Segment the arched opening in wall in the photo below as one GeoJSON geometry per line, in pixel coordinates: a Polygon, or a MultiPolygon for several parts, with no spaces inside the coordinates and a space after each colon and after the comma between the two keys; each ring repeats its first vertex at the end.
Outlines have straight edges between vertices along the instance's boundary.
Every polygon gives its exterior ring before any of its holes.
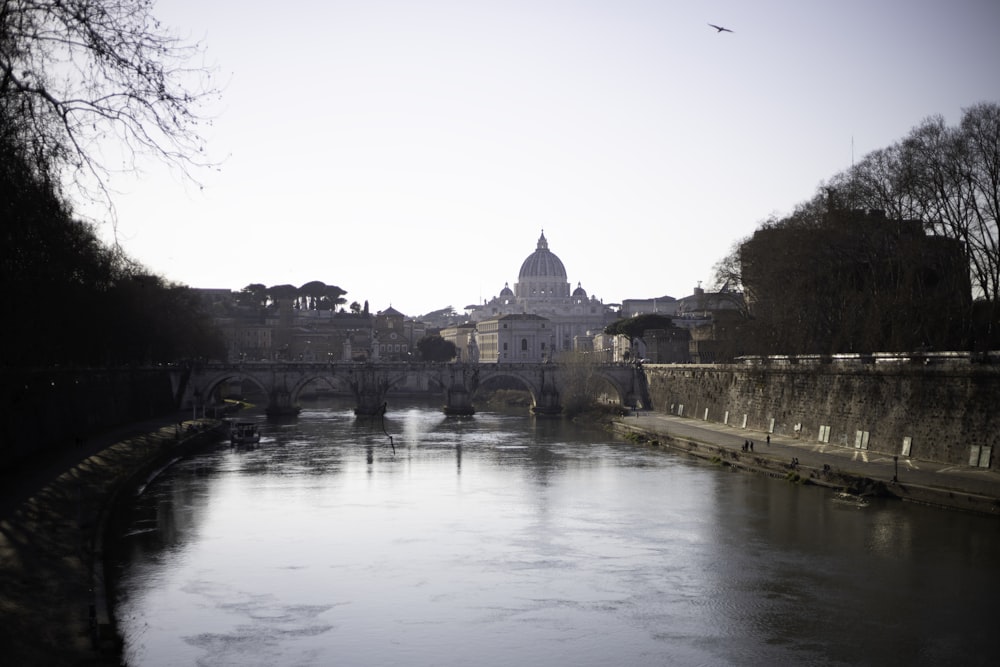
{"type": "Polygon", "coordinates": [[[623,395],[618,387],[606,378],[583,366],[567,368],[561,386],[561,398],[564,414],[573,415],[592,410],[616,412],[623,408],[628,407],[631,397],[623,395]]]}
{"type": "Polygon", "coordinates": [[[268,397],[264,389],[259,383],[248,377],[239,375],[229,377],[220,379],[209,389],[209,394],[205,399],[204,405],[219,408],[227,406],[236,407],[239,403],[243,408],[257,406],[264,408],[268,402],[268,397]]]}
{"type": "Polygon", "coordinates": [[[478,410],[503,411],[512,411],[520,414],[534,405],[534,400],[528,386],[519,378],[512,376],[493,376],[482,381],[473,394],[472,399],[474,404],[478,410]]]}
{"type": "Polygon", "coordinates": [[[336,377],[322,376],[306,378],[297,388],[297,404],[305,410],[314,409],[354,409],[356,401],[352,390],[345,380],[336,377]]]}

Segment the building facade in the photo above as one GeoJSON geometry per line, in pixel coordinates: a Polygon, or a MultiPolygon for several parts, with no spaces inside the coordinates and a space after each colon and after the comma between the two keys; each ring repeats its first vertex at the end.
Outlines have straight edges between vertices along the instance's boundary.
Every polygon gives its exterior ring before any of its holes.
{"type": "MultiPolygon", "coordinates": [[[[589,341],[608,324],[618,318],[618,311],[593,296],[589,296],[580,283],[571,291],[566,270],[560,258],[549,249],[548,242],[543,231],[537,242],[535,251],[523,261],[513,290],[507,282],[497,296],[480,304],[465,307],[469,319],[477,325],[477,336],[481,362],[502,357],[504,350],[487,350],[482,335],[495,335],[493,323],[484,329],[481,325],[498,320],[509,315],[533,315],[546,320],[544,335],[540,332],[534,352],[538,361],[556,358],[559,353],[573,351],[576,341],[589,341]],[[544,355],[540,345],[545,342],[544,355]]],[[[520,352],[521,341],[516,341],[517,350],[508,348],[507,353],[520,352]]],[[[527,326],[522,323],[535,321],[527,317],[518,326],[527,326]]]]}
{"type": "Polygon", "coordinates": [[[480,363],[515,362],[540,363],[551,359],[555,337],[551,322],[545,318],[537,315],[520,313],[505,315],[478,323],[476,336],[480,363]]]}
{"type": "Polygon", "coordinates": [[[956,239],[928,235],[920,221],[889,219],[882,211],[832,209],[808,224],[789,222],[759,229],[740,248],[743,284],[747,294],[747,305],[757,327],[752,353],[765,354],[837,353],[961,349],[972,301],[968,262],[961,245],[956,239]]]}
{"type": "Polygon", "coordinates": [[[477,363],[479,360],[479,354],[476,333],[476,325],[470,322],[466,322],[455,326],[451,326],[441,329],[440,334],[441,338],[455,345],[456,353],[456,361],[463,362],[477,363]]]}
{"type": "Polygon", "coordinates": [[[374,318],[374,323],[372,339],[372,359],[380,361],[407,361],[411,359],[410,335],[405,326],[405,316],[391,306],[385,310],[378,312],[374,318]]]}

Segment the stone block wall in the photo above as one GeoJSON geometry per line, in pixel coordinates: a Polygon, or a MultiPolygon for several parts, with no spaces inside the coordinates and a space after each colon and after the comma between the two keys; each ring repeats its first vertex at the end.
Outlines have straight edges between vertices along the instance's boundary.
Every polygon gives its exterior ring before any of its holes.
{"type": "Polygon", "coordinates": [[[837,363],[728,365],[658,365],[645,367],[654,410],[743,428],[778,434],[811,443],[823,442],[885,455],[906,456],[904,438],[908,439],[909,457],[967,466],[978,453],[977,467],[1000,468],[996,463],[1000,434],[1000,366],[962,361],[928,364],[911,361],[889,363],[837,363]]]}

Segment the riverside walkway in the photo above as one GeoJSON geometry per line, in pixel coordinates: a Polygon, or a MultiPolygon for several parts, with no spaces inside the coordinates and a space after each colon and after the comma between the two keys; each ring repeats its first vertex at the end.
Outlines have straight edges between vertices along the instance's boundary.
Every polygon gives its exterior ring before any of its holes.
{"type": "Polygon", "coordinates": [[[797,474],[805,481],[838,489],[853,481],[867,490],[876,485],[879,492],[905,500],[1000,516],[1000,472],[964,465],[944,464],[901,456],[895,462],[891,455],[837,445],[772,435],[768,444],[766,433],[661,413],[640,411],[616,421],[617,430],[639,434],[648,441],[708,459],[718,458],[723,463],[744,469],[783,475],[797,474]],[[742,450],[746,441],[753,441],[753,452],[742,450]]]}

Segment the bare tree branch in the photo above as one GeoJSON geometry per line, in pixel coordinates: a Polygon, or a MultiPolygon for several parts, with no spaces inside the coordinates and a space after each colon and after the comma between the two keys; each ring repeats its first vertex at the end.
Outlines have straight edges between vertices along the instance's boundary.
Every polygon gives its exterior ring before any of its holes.
{"type": "Polygon", "coordinates": [[[56,184],[63,175],[87,199],[104,202],[113,214],[109,185],[112,174],[137,172],[141,160],[150,157],[162,161],[193,182],[195,170],[214,164],[206,154],[202,131],[211,121],[200,111],[220,94],[211,68],[196,63],[203,50],[200,44],[188,44],[169,32],[152,14],[154,0],[0,0],[0,114],[9,121],[14,118],[22,145],[30,147],[37,171],[56,184]],[[100,152],[111,145],[123,154],[121,165],[111,164],[100,152]]]}

